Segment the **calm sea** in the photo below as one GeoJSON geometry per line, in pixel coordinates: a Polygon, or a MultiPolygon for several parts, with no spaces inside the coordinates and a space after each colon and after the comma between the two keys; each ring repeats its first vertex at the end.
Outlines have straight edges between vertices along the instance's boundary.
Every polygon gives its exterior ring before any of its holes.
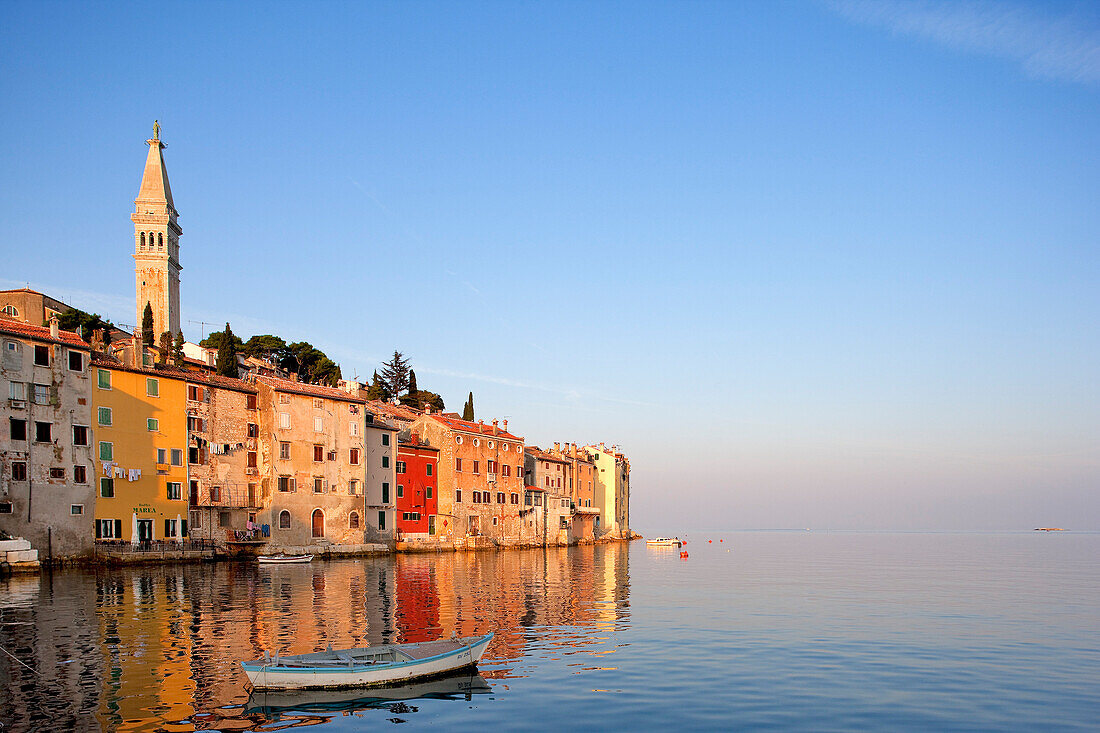
{"type": "Polygon", "coordinates": [[[1100,729],[1100,534],[1030,532],[1001,534],[740,532],[689,535],[687,560],[675,550],[647,548],[644,543],[530,551],[404,556],[268,568],[243,563],[62,572],[0,581],[0,720],[4,730],[273,730],[307,727],[328,733],[399,725],[462,729],[512,729],[1057,730],[1100,729]],[[383,693],[248,696],[237,662],[277,647],[287,653],[398,640],[421,640],[491,631],[498,635],[476,674],[383,693]]]}

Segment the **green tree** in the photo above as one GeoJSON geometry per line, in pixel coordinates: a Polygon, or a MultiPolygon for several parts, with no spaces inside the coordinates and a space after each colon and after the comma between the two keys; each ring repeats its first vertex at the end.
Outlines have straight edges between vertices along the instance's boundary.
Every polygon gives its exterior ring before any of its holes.
{"type": "Polygon", "coordinates": [[[77,308],[70,308],[59,316],[59,327],[64,330],[73,331],[79,331],[86,342],[91,343],[92,332],[101,328],[104,332],[105,343],[109,345],[111,329],[115,327],[109,322],[104,320],[97,314],[90,314],[77,308]]]}
{"type": "Polygon", "coordinates": [[[279,363],[287,354],[287,343],[280,337],[268,334],[269,335],[255,335],[242,345],[241,352],[248,356],[265,360],[271,363],[279,363]]]}
{"type": "Polygon", "coordinates": [[[402,392],[406,391],[409,385],[409,368],[408,361],[401,352],[395,350],[393,357],[382,365],[381,377],[392,398],[400,396],[402,392]]]}
{"type": "Polygon", "coordinates": [[[240,341],[232,332],[229,324],[227,321],[225,330],[222,335],[218,346],[217,365],[217,374],[234,378],[238,377],[237,348],[240,341]]]}
{"type": "Polygon", "coordinates": [[[181,330],[176,335],[172,351],[172,360],[174,365],[181,368],[184,364],[184,337],[181,330]]]}
{"type": "Polygon", "coordinates": [[[313,384],[321,384],[335,387],[342,376],[340,367],[321,351],[307,342],[296,342],[288,345],[286,349],[286,353],[279,363],[280,367],[286,370],[297,374],[300,381],[313,384]]]}
{"type": "Polygon", "coordinates": [[[150,347],[154,345],[154,337],[155,339],[153,320],[153,314],[150,301],[147,303],[143,312],[141,332],[142,332],[142,341],[144,345],[150,347]]]}
{"type": "Polygon", "coordinates": [[[408,394],[415,395],[418,391],[416,379],[415,371],[410,368],[409,373],[408,388],[408,394]]]}
{"type": "Polygon", "coordinates": [[[373,400],[389,401],[393,398],[389,393],[377,370],[375,370],[370,384],[367,389],[367,395],[368,399],[373,400]]]}
{"type": "Polygon", "coordinates": [[[472,421],[475,419],[474,406],[474,400],[472,390],[469,394],[468,399],[464,407],[462,418],[463,420],[472,421]]]}
{"type": "Polygon", "coordinates": [[[172,348],[173,339],[170,332],[165,331],[160,334],[158,341],[158,363],[163,365],[167,364],[172,348]]]}

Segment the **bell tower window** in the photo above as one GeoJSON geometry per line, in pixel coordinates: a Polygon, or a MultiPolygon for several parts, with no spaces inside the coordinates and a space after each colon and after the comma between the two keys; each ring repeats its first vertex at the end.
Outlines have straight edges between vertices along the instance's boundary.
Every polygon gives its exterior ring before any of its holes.
{"type": "Polygon", "coordinates": [[[141,249],[145,248],[146,239],[145,234],[144,232],[141,232],[140,237],[140,245],[141,249]]]}

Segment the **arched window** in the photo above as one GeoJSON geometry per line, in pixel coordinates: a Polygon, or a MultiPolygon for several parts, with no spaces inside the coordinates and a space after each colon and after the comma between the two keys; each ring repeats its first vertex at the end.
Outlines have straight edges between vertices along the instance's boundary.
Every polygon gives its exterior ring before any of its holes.
{"type": "Polygon", "coordinates": [[[360,525],[360,521],[359,516],[357,512],[354,511],[349,514],[349,529],[359,529],[360,525]]]}
{"type": "Polygon", "coordinates": [[[140,237],[140,245],[142,249],[144,249],[146,242],[146,236],[144,232],[141,232],[140,237]]]}
{"type": "Polygon", "coordinates": [[[0,313],[14,318],[19,316],[19,310],[13,305],[7,305],[2,309],[0,309],[0,313]]]}
{"type": "Polygon", "coordinates": [[[279,529],[291,529],[291,516],[289,511],[284,510],[279,513],[279,529]]]}
{"type": "Polygon", "coordinates": [[[312,515],[312,520],[311,524],[312,528],[312,538],[322,538],[325,534],[325,520],[323,511],[320,509],[315,509],[312,515]]]}
{"type": "Polygon", "coordinates": [[[158,245],[159,247],[163,247],[163,235],[162,233],[158,233],[158,245]]]}

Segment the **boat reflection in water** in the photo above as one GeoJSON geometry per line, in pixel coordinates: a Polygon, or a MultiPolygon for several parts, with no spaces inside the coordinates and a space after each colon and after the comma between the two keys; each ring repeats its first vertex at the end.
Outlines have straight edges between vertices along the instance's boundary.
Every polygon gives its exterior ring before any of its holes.
{"type": "Polygon", "coordinates": [[[487,694],[492,691],[488,682],[479,674],[464,674],[420,682],[367,689],[253,691],[244,708],[245,715],[261,714],[271,718],[287,713],[339,713],[378,708],[387,708],[398,702],[408,702],[421,699],[470,701],[475,694],[487,694]]]}

